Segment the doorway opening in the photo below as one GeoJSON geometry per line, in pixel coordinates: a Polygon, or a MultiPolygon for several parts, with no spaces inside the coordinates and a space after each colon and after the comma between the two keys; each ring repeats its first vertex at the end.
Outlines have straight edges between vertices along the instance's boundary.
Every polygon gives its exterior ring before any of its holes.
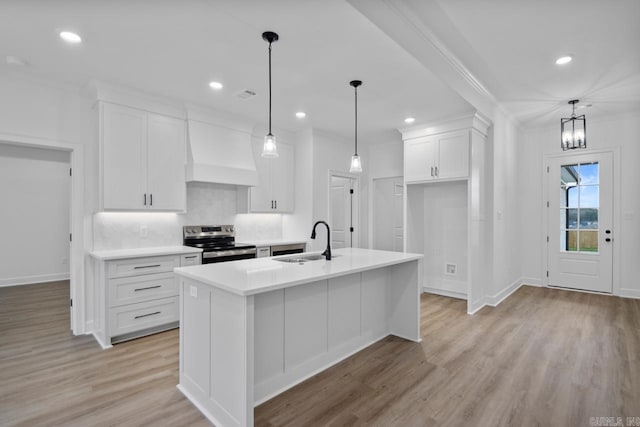
{"type": "Polygon", "coordinates": [[[359,183],[358,178],[352,175],[334,172],[330,172],[329,181],[329,223],[331,227],[331,244],[332,248],[359,247],[359,183]]]}
{"type": "MultiPolygon", "coordinates": [[[[6,214],[14,216],[13,221],[28,220],[31,227],[27,228],[21,223],[18,237],[14,236],[9,240],[17,250],[22,242],[29,245],[27,260],[34,263],[40,258],[65,265],[66,273],[57,272],[68,278],[70,321],[70,329],[76,335],[84,334],[86,330],[84,272],[84,190],[83,145],[40,138],[0,133],[0,148],[7,157],[4,161],[14,169],[23,161],[15,158],[27,157],[26,161],[45,161],[47,167],[43,169],[33,164],[20,172],[27,182],[23,188],[25,194],[21,194],[17,185],[9,190],[14,193],[15,200],[22,200],[23,206],[8,206],[6,214]],[[65,187],[64,191],[68,194],[65,218],[59,230],[48,229],[48,233],[55,239],[58,234],[62,233],[60,238],[66,250],[57,254],[48,253],[39,247],[38,239],[28,234],[35,230],[40,234],[45,233],[37,229],[52,214],[51,210],[57,195],[39,192],[39,187],[51,184],[46,182],[34,182],[38,173],[49,169],[58,170],[62,175],[65,187]],[[24,154],[30,152],[34,159],[24,154]],[[27,206],[30,202],[36,204],[27,206]]],[[[56,276],[56,272],[28,275],[22,274],[22,280],[16,280],[15,270],[1,277],[6,280],[0,286],[18,285],[28,283],[39,283],[58,280],[62,276],[56,276]]],[[[34,271],[29,264],[23,266],[23,271],[34,271]]],[[[18,184],[12,177],[9,183],[18,184]]]]}

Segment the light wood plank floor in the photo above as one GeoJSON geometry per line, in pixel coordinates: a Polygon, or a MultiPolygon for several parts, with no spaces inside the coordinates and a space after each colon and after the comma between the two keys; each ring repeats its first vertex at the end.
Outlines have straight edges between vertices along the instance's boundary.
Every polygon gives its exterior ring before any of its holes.
{"type": "MultiPolygon", "coordinates": [[[[432,295],[422,296],[422,344],[389,337],[256,408],[255,417],[257,426],[349,425],[414,426],[446,425],[503,426],[523,425],[588,426],[591,417],[640,417],[640,301],[551,289],[524,287],[497,308],[486,308],[473,317],[465,315],[466,302],[432,295]]],[[[72,337],[68,330],[68,282],[0,288],[0,426],[27,425],[113,426],[117,425],[192,426],[209,424],[177,390],[178,335],[176,330],[124,343],[103,352],[91,337],[72,337]]]]}

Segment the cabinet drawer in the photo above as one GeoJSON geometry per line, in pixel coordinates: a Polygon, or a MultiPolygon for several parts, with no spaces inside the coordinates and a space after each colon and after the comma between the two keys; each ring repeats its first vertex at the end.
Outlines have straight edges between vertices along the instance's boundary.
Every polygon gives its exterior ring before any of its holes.
{"type": "Polygon", "coordinates": [[[179,296],[167,298],[117,307],[110,309],[110,337],[117,336],[169,323],[174,322],[179,320],[179,296]]]}
{"type": "Polygon", "coordinates": [[[257,250],[257,258],[263,257],[267,257],[271,256],[271,249],[268,245],[267,247],[258,247],[257,250]]]}
{"type": "Polygon", "coordinates": [[[109,306],[114,307],[139,302],[174,296],[178,296],[178,284],[177,279],[173,273],[161,273],[149,275],[109,279],[109,306]]]}
{"type": "Polygon", "coordinates": [[[201,260],[201,254],[191,254],[187,255],[182,255],[181,258],[181,266],[199,265],[202,263],[201,260]]]}
{"type": "Polygon", "coordinates": [[[127,259],[109,262],[107,271],[108,271],[108,278],[131,276],[173,271],[173,269],[180,266],[180,256],[159,256],[157,257],[149,257],[143,258],[127,259]]]}

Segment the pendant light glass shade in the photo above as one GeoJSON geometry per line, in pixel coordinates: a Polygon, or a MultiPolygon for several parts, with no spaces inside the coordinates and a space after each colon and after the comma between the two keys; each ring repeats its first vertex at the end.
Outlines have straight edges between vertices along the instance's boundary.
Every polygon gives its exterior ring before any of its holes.
{"type": "Polygon", "coordinates": [[[568,102],[573,106],[573,111],[570,118],[561,118],[561,147],[563,151],[580,148],[586,148],[586,120],[585,115],[576,116],[575,111],[575,106],[580,100],[572,100],[568,102]]]}
{"type": "Polygon", "coordinates": [[[270,158],[274,158],[278,157],[276,142],[275,136],[270,133],[264,137],[264,142],[262,154],[262,157],[270,158]]]}
{"type": "Polygon", "coordinates": [[[351,157],[351,161],[350,172],[353,173],[361,173],[362,169],[361,160],[359,155],[356,154],[351,157]]]}
{"type": "Polygon", "coordinates": [[[264,138],[262,157],[269,158],[276,158],[279,156],[277,150],[276,139],[272,132],[271,125],[272,105],[271,70],[271,57],[272,43],[278,40],[279,36],[275,32],[267,31],[262,34],[262,38],[269,43],[268,54],[269,61],[268,65],[269,69],[269,119],[268,117],[269,125],[268,133],[264,138]]]}
{"type": "Polygon", "coordinates": [[[354,154],[351,158],[350,173],[362,173],[362,168],[361,159],[357,152],[357,121],[358,117],[357,98],[357,90],[358,86],[362,85],[362,81],[358,80],[354,80],[349,83],[354,88],[355,98],[355,130],[354,135],[355,149],[354,154]]]}

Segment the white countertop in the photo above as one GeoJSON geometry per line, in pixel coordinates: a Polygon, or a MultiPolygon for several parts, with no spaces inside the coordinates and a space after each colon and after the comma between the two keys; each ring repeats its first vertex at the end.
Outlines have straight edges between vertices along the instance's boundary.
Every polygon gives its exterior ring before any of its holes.
{"type": "Polygon", "coordinates": [[[283,245],[307,243],[307,240],[285,240],[279,239],[281,240],[242,240],[241,244],[242,243],[246,243],[256,245],[256,247],[272,246],[276,246],[283,245]]]}
{"type": "Polygon", "coordinates": [[[264,258],[260,258],[176,268],[174,270],[178,275],[225,290],[229,292],[243,296],[247,296],[330,278],[398,264],[423,258],[422,254],[403,253],[354,248],[333,250],[334,258],[330,261],[323,260],[311,261],[300,264],[281,262],[274,260],[278,258],[299,257],[301,254],[264,258]]]}
{"type": "Polygon", "coordinates": [[[129,249],[108,250],[100,251],[94,251],[89,253],[92,257],[103,261],[120,259],[168,255],[180,255],[197,253],[201,253],[202,249],[184,246],[166,246],[162,247],[137,248],[129,249]]]}

